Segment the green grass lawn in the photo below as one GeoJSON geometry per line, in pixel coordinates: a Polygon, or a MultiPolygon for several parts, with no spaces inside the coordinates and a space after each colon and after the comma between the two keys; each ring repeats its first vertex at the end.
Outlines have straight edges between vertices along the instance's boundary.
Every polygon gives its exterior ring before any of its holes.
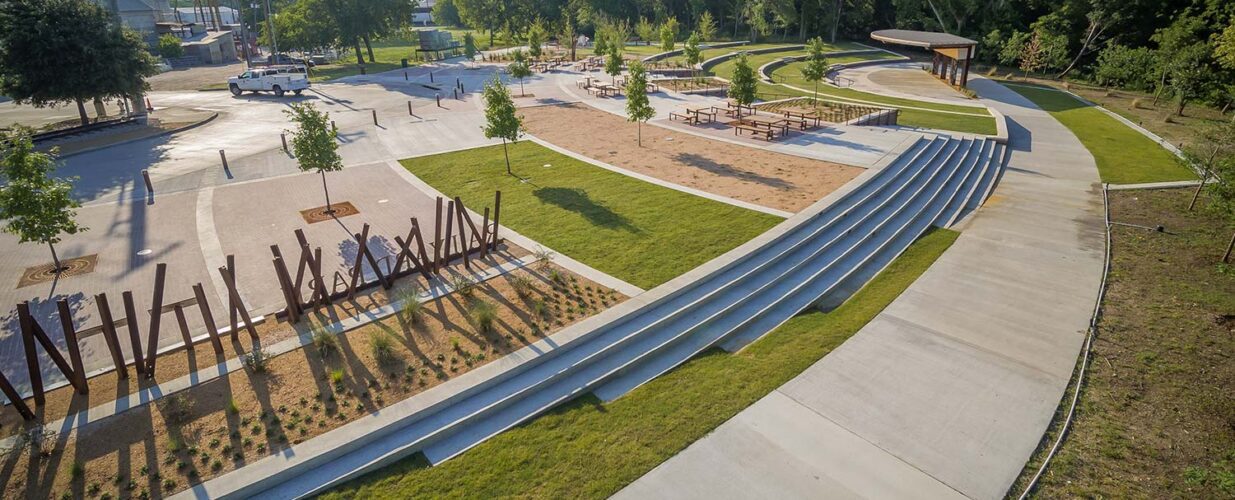
{"type": "MultiPolygon", "coordinates": [[[[372,41],[375,63],[365,62],[368,75],[402,68],[401,60],[405,58],[409,59],[409,65],[420,64],[415,59],[419,42],[415,40],[392,39],[372,41]]],[[[344,77],[358,75],[360,71],[357,65],[354,50],[350,48],[341,53],[341,58],[336,63],[313,68],[312,82],[324,82],[344,77]]],[[[443,29],[452,33],[453,39],[462,43],[465,32],[473,32],[478,50],[486,50],[490,48],[488,35],[482,32],[455,28],[443,29]]],[[[495,39],[494,48],[500,48],[505,46],[500,39],[495,39]]],[[[363,45],[361,49],[367,62],[369,56],[363,45]]]]}
{"type": "Polygon", "coordinates": [[[495,190],[502,190],[501,224],[586,264],[642,288],[651,289],[735,247],[780,222],[781,218],[661,187],[579,161],[527,140],[509,146],[513,171],[528,182],[506,174],[501,145],[406,160],[401,163],[420,178],[450,196],[460,196],[468,206],[479,207],[491,205],[495,190]]]}
{"type": "Polygon", "coordinates": [[[605,498],[657,466],[790,379],[841,344],[884,309],[951,245],[959,233],[935,229],[917,242],[841,307],[827,313],[813,311],[800,315],[737,354],[711,351],[605,405],[589,394],[522,425],[494,437],[455,458],[430,468],[419,454],[328,493],[324,498],[486,498],[509,497],[542,498],[605,498]]]}
{"type": "MultiPolygon", "coordinates": [[[[906,126],[974,134],[992,135],[997,132],[995,120],[992,116],[966,115],[910,109],[901,109],[898,118],[898,124],[906,126]]],[[[809,97],[814,95],[810,92],[804,92],[777,84],[768,84],[760,81],[758,88],[758,97],[763,100],[773,100],[791,97],[809,97]]],[[[824,92],[824,85],[820,85],[820,98],[826,98],[831,97],[824,92]]],[[[836,99],[841,101],[845,99],[836,99]]]]}
{"type": "Polygon", "coordinates": [[[1008,87],[1024,96],[1049,113],[1074,133],[1094,157],[1102,180],[1114,184],[1127,184],[1197,179],[1195,173],[1178,162],[1174,155],[1152,140],[1098,109],[1087,105],[1062,92],[1019,85],[1008,85],[1008,87]]]}

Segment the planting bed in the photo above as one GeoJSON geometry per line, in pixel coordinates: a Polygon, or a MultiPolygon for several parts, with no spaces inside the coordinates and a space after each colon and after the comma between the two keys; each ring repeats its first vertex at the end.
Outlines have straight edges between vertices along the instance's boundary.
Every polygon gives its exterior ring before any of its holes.
{"type": "MultiPolygon", "coordinates": [[[[521,348],[561,328],[625,300],[623,296],[547,262],[541,263],[423,304],[418,314],[401,313],[341,335],[314,334],[326,340],[249,366],[241,370],[99,422],[72,436],[46,435],[42,443],[26,441],[0,456],[1,486],[4,498],[98,497],[163,497],[321,434],[385,406],[423,392],[451,378],[521,348]]],[[[49,394],[49,400],[75,411],[86,407],[64,388],[49,394]]],[[[112,393],[93,380],[94,397],[114,397],[130,391],[123,385],[112,393]]],[[[181,356],[173,354],[159,364],[160,372],[170,369],[181,356]]],[[[272,322],[269,328],[288,334],[295,333],[288,324],[272,322]]],[[[214,359],[207,346],[198,346],[197,359],[214,359]]],[[[330,311],[319,311],[313,324],[330,317],[330,311]]],[[[405,283],[392,292],[397,296],[410,287],[405,283]]]]}

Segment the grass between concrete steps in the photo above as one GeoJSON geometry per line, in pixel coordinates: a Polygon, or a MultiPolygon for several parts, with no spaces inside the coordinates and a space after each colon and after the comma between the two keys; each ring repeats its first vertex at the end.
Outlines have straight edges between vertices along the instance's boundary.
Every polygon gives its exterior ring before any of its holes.
{"type": "Polygon", "coordinates": [[[454,459],[429,468],[424,457],[418,454],[379,472],[359,478],[330,493],[325,498],[509,497],[556,498],[601,498],[609,496],[657,466],[813,364],[858,331],[906,289],[953,243],[959,234],[945,229],[927,233],[848,301],[831,312],[810,311],[796,317],[736,355],[713,349],[607,405],[589,394],[518,427],[494,437],[454,459]]]}
{"type": "Polygon", "coordinates": [[[526,140],[508,146],[514,176],[507,174],[501,145],[405,160],[401,162],[408,170],[449,196],[460,196],[466,205],[475,207],[491,205],[495,189],[502,191],[501,224],[570,257],[641,288],[650,289],[724,253],[781,222],[781,218],[662,187],[588,164],[526,140]]]}
{"type": "Polygon", "coordinates": [[[1017,84],[1008,84],[1009,88],[1027,98],[1048,112],[1076,135],[1094,157],[1102,180],[1114,184],[1131,184],[1170,181],[1191,180],[1198,178],[1193,172],[1178,161],[1175,155],[1144,135],[1098,109],[1086,104],[1063,92],[1017,84]]]}

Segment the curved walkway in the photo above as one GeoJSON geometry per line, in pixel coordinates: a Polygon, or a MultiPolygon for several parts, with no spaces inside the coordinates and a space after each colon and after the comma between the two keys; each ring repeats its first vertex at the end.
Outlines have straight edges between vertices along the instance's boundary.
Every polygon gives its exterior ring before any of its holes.
{"type": "Polygon", "coordinates": [[[1102,211],[1097,172],[1092,156],[1066,128],[1022,97],[1000,85],[978,77],[970,86],[1009,118],[1012,150],[1005,176],[987,205],[967,221],[961,237],[913,286],[849,341],[794,379],[615,495],[621,498],[789,498],[812,497],[933,498],[1002,498],[1035,450],[1058,405],[1072,373],[1101,279],[1103,246],[1102,211]]]}

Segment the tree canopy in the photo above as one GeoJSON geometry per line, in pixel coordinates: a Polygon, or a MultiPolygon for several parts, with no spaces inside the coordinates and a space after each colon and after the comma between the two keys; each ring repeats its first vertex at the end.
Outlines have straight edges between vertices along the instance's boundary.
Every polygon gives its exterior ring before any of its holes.
{"type": "Polygon", "coordinates": [[[88,229],[75,221],[76,209],[81,206],[72,196],[72,183],[67,179],[56,178],[52,175],[55,168],[54,154],[35,151],[28,129],[19,128],[16,132],[5,138],[3,148],[0,152],[0,175],[6,184],[0,188],[0,220],[6,221],[2,231],[18,236],[20,243],[34,242],[47,244],[51,250],[56,268],[60,269],[60,263],[53,246],[60,241],[62,234],[74,234],[88,229]]]}
{"type": "Polygon", "coordinates": [[[629,65],[629,74],[626,84],[626,93],[627,97],[626,108],[628,119],[637,123],[638,131],[638,143],[641,147],[641,124],[655,116],[655,109],[651,106],[647,93],[648,80],[646,70],[641,62],[635,61],[629,65]]]}
{"type": "Polygon", "coordinates": [[[486,124],[483,128],[483,132],[486,138],[500,138],[502,141],[506,164],[507,173],[513,175],[506,144],[510,142],[517,142],[521,135],[522,125],[522,119],[517,115],[515,105],[507,87],[496,77],[486,84],[483,91],[483,98],[485,105],[486,124]]]}
{"type": "Polygon", "coordinates": [[[90,123],[83,103],[88,100],[116,97],[137,98],[145,87],[144,78],[156,72],[154,59],[145,43],[137,33],[114,24],[107,12],[96,3],[85,0],[6,0],[0,3],[0,93],[20,102],[40,106],[76,102],[82,125],[90,123]]]}

